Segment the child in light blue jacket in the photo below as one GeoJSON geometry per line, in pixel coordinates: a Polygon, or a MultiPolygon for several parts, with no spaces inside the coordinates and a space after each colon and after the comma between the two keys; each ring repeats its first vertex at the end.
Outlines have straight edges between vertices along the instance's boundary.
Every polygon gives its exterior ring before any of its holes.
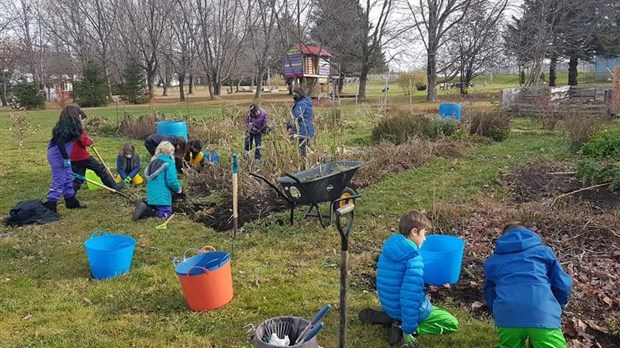
{"type": "Polygon", "coordinates": [[[424,265],[419,249],[425,240],[426,233],[433,227],[430,222],[421,212],[411,211],[400,218],[399,227],[399,233],[391,236],[384,243],[377,267],[377,290],[383,312],[370,309],[363,310],[360,314],[360,320],[374,324],[387,324],[386,315],[390,320],[403,323],[398,331],[398,323],[393,324],[393,329],[389,340],[391,345],[398,344],[401,338],[400,330],[406,345],[410,347],[417,347],[417,341],[413,334],[423,335],[428,334],[442,334],[456,331],[459,324],[455,317],[443,309],[433,307],[425,291],[423,276],[424,272],[424,265]]]}

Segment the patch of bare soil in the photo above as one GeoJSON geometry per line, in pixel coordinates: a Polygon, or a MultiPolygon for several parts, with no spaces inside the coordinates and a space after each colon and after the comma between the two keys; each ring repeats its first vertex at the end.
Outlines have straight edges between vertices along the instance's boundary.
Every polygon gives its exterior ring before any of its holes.
{"type": "MultiPolygon", "coordinates": [[[[559,162],[554,163],[544,162],[540,162],[529,166],[519,168],[505,178],[514,202],[521,203],[545,199],[553,199],[559,195],[575,191],[583,188],[582,183],[574,176],[574,168],[571,163],[559,162]]],[[[578,192],[565,198],[561,198],[563,202],[570,202],[574,200],[590,202],[596,207],[603,209],[620,208],[620,195],[616,192],[611,192],[605,187],[601,187],[578,192]]]]}
{"type": "MultiPolygon", "coordinates": [[[[232,195],[228,194],[213,202],[199,202],[188,200],[179,203],[178,210],[188,215],[193,220],[201,223],[218,231],[224,231],[233,229],[232,205],[232,195]]],[[[280,198],[274,191],[260,191],[260,193],[247,197],[239,197],[238,206],[238,227],[242,227],[244,224],[269,215],[269,213],[283,211],[288,209],[288,203],[280,198]]]]}

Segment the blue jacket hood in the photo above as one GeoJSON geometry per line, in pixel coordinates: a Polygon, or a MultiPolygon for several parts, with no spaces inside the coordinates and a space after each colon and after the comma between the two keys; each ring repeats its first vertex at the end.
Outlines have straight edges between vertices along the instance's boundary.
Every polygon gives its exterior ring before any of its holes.
{"type": "Polygon", "coordinates": [[[384,244],[383,249],[383,255],[388,259],[393,262],[402,262],[411,259],[419,254],[419,250],[417,246],[411,241],[401,234],[395,234],[387,239],[384,244]]]}
{"type": "Polygon", "coordinates": [[[508,254],[523,251],[538,245],[542,245],[542,241],[539,235],[532,231],[524,227],[514,227],[509,230],[497,240],[495,252],[497,254],[508,254]]]}

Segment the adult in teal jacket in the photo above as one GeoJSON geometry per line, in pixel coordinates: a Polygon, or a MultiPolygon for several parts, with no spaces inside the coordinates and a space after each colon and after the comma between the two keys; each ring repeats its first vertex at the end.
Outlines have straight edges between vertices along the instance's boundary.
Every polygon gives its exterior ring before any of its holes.
{"type": "Polygon", "coordinates": [[[497,240],[495,251],[484,263],[485,282],[484,291],[484,299],[492,314],[499,331],[500,346],[512,346],[528,336],[534,347],[565,347],[566,343],[561,331],[561,315],[570,295],[572,287],[572,278],[564,272],[552,249],[544,245],[539,235],[519,224],[509,224],[504,229],[504,234],[497,240]]]}
{"type": "Polygon", "coordinates": [[[296,88],[293,92],[294,105],[292,109],[292,114],[298,126],[296,127],[300,154],[304,157],[306,156],[308,143],[315,135],[315,131],[313,121],[313,109],[311,97],[306,96],[302,88],[296,88]]]}
{"type": "MultiPolygon", "coordinates": [[[[416,347],[416,341],[413,334],[426,335],[451,333],[457,330],[459,325],[455,317],[441,308],[434,308],[425,292],[423,276],[424,272],[424,264],[418,249],[423,245],[427,231],[432,227],[430,222],[421,212],[411,211],[401,217],[399,223],[399,233],[389,237],[385,242],[377,266],[377,288],[379,299],[384,313],[393,320],[402,323],[401,330],[393,330],[390,334],[389,343],[393,345],[397,344],[402,336],[409,347],[416,347]]],[[[369,315],[365,321],[369,323],[384,323],[380,313],[371,309],[369,315]]],[[[360,314],[360,319],[365,315],[360,314]]]]}
{"type": "Polygon", "coordinates": [[[172,215],[172,193],[182,195],[182,188],[178,180],[174,157],[174,146],[166,141],[158,146],[155,154],[145,172],[145,176],[147,181],[146,188],[146,205],[143,201],[137,206],[134,215],[134,220],[145,217],[153,217],[166,218],[172,215]]]}

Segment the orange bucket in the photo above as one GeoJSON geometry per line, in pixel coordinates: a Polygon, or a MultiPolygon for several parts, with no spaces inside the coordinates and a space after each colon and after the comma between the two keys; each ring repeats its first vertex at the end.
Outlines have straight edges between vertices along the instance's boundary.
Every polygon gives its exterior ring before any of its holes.
{"type": "Polygon", "coordinates": [[[231,301],[233,297],[233,291],[232,276],[229,253],[217,250],[210,246],[206,246],[201,249],[187,249],[183,255],[183,260],[179,262],[173,261],[180,284],[190,309],[196,311],[200,311],[211,310],[223,306],[231,301]],[[192,250],[197,250],[198,254],[187,259],[187,253],[192,250]]]}

